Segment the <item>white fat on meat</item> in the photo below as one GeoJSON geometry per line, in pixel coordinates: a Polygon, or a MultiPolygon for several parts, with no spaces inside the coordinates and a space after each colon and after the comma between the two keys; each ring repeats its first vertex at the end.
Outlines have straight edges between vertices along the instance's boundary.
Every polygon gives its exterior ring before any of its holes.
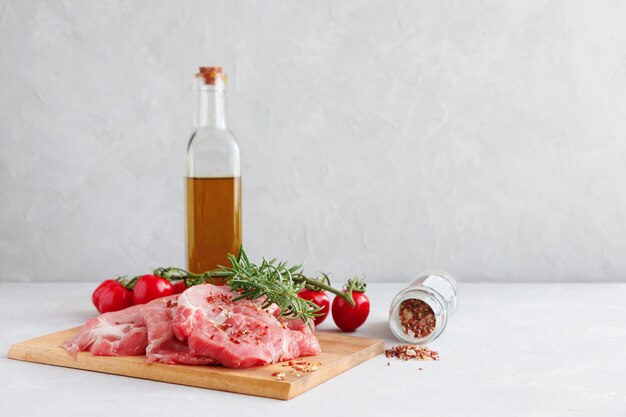
{"type": "Polygon", "coordinates": [[[90,351],[93,355],[104,356],[130,356],[143,355],[148,344],[146,328],[140,317],[140,310],[145,306],[139,305],[115,312],[105,313],[86,322],[77,335],[70,341],[62,345],[74,358],[79,351],[90,351]]]}

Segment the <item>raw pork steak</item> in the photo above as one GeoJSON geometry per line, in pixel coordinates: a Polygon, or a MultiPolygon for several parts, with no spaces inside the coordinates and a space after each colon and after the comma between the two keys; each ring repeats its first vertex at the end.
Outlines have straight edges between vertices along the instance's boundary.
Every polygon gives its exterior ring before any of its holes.
{"type": "Polygon", "coordinates": [[[179,340],[186,341],[192,354],[209,357],[230,368],[242,368],[273,363],[303,356],[318,355],[321,350],[317,339],[301,320],[280,320],[275,317],[276,308],[270,308],[271,312],[264,310],[257,304],[249,300],[231,301],[240,294],[225,286],[215,286],[208,283],[190,288],[180,295],[177,310],[172,322],[174,333],[179,340]]]}
{"type": "Polygon", "coordinates": [[[74,356],[80,351],[90,351],[93,355],[110,356],[126,356],[143,355],[148,344],[147,331],[140,317],[140,310],[145,306],[137,305],[120,311],[107,313],[88,320],[75,337],[61,346],[74,356]]]}
{"type": "Polygon", "coordinates": [[[174,336],[172,328],[172,319],[177,306],[178,295],[174,295],[155,300],[144,306],[140,311],[140,318],[147,328],[148,340],[149,342],[145,352],[147,357],[147,362],[158,362],[172,364],[179,363],[193,365],[205,365],[214,363],[216,362],[207,357],[193,355],[189,352],[189,348],[186,343],[182,342],[174,336]]]}

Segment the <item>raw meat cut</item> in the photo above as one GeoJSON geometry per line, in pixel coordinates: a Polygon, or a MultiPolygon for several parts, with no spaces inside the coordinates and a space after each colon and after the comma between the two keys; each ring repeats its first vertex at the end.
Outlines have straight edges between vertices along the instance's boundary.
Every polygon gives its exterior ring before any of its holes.
{"type": "Polygon", "coordinates": [[[147,331],[140,317],[140,310],[145,306],[137,305],[115,312],[105,313],[87,321],[76,336],[70,341],[62,345],[74,358],[79,351],[90,351],[93,355],[112,356],[126,356],[143,355],[148,344],[147,331]]]}
{"type": "Polygon", "coordinates": [[[259,304],[249,300],[231,301],[240,294],[225,286],[215,286],[208,283],[190,288],[179,296],[177,310],[172,322],[173,332],[179,340],[186,341],[192,354],[209,357],[228,367],[241,368],[268,364],[299,357],[317,355],[321,350],[317,339],[302,320],[293,320],[277,319],[275,306],[268,311],[262,309],[259,304]]]}
{"type": "Polygon", "coordinates": [[[321,350],[317,339],[302,320],[288,320],[279,316],[280,311],[274,303],[264,310],[261,306],[263,299],[254,301],[246,300],[231,301],[240,294],[227,287],[204,284],[187,289],[183,294],[160,298],[143,305],[138,305],[116,312],[106,313],[89,320],[72,340],[62,345],[74,358],[79,351],[90,351],[93,355],[112,356],[122,356],[147,355],[147,362],[176,363],[194,365],[221,364],[228,367],[239,368],[268,364],[299,357],[318,355],[321,350]]]}
{"type": "Polygon", "coordinates": [[[140,311],[141,320],[145,325],[147,329],[148,339],[148,345],[146,349],[147,362],[158,362],[172,364],[179,363],[193,365],[205,365],[215,363],[211,358],[190,354],[188,345],[175,337],[172,328],[172,319],[177,306],[178,295],[174,295],[155,300],[145,305],[140,311]]]}

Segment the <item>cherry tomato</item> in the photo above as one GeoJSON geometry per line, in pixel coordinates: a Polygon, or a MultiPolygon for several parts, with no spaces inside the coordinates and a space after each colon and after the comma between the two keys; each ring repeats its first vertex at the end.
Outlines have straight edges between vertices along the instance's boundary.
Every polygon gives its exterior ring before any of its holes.
{"type": "Polygon", "coordinates": [[[97,308],[100,313],[104,313],[122,310],[133,305],[133,292],[130,290],[122,286],[119,282],[112,280],[107,280],[112,282],[105,281],[101,286],[97,288],[94,294],[97,301],[97,308]]]}
{"type": "Polygon", "coordinates": [[[92,296],[92,302],[94,306],[98,309],[98,306],[99,300],[101,296],[104,292],[106,288],[107,287],[112,284],[117,284],[117,281],[116,281],[112,279],[108,279],[104,281],[93,291],[92,296]]]}
{"type": "Polygon", "coordinates": [[[335,296],[332,306],[332,312],[333,320],[340,329],[349,332],[354,331],[364,323],[369,315],[370,307],[369,299],[365,293],[365,283],[361,283],[357,278],[348,281],[348,288],[352,288],[352,296],[355,303],[353,308],[346,300],[339,296],[335,296]]]}
{"type": "Polygon", "coordinates": [[[172,285],[174,289],[174,294],[179,294],[183,292],[188,288],[184,280],[182,280],[180,281],[174,282],[172,285]]]}
{"type": "Polygon", "coordinates": [[[163,278],[152,275],[144,275],[139,278],[134,287],[133,292],[133,296],[134,304],[144,304],[155,299],[174,294],[174,287],[171,282],[163,278]]]}
{"type": "Polygon", "coordinates": [[[316,313],[321,315],[314,317],[314,324],[317,326],[325,320],[328,315],[330,308],[330,300],[327,294],[323,291],[316,291],[309,289],[305,288],[298,293],[298,297],[303,299],[312,301],[313,303],[322,308],[316,313]]]}

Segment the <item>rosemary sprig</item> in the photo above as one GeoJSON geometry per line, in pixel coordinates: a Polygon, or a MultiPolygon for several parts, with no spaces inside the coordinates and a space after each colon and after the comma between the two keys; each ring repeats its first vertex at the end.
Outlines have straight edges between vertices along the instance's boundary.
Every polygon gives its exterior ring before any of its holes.
{"type": "Polygon", "coordinates": [[[212,283],[217,277],[241,295],[234,300],[245,299],[254,300],[265,297],[262,304],[263,309],[274,303],[279,307],[281,316],[291,319],[300,319],[307,323],[318,315],[319,307],[310,301],[298,297],[297,293],[306,286],[314,287],[331,292],[345,299],[351,305],[355,305],[352,296],[352,287],[343,292],[331,286],[327,280],[309,278],[302,273],[302,265],[289,266],[286,262],[279,262],[275,259],[267,260],[264,257],[260,265],[251,262],[241,247],[238,256],[227,255],[231,266],[219,266],[217,270],[196,274],[175,267],[159,268],[154,270],[153,274],[171,280],[184,280],[187,286],[197,285],[207,282],[212,283]]]}

